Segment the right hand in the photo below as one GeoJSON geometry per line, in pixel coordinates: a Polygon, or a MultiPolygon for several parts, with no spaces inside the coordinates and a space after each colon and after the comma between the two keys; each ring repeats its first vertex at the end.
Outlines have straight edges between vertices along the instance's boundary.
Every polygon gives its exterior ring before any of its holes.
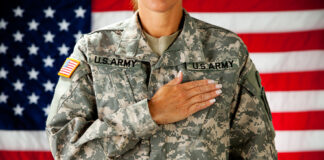
{"type": "Polygon", "coordinates": [[[215,98],[221,94],[221,89],[222,85],[214,83],[215,81],[206,79],[193,81],[181,84],[183,77],[181,70],[177,77],[172,80],[168,83],[163,86],[159,89],[148,103],[151,116],[154,121],[159,124],[164,124],[173,123],[182,120],[195,113],[210,106],[215,103],[215,98]]]}

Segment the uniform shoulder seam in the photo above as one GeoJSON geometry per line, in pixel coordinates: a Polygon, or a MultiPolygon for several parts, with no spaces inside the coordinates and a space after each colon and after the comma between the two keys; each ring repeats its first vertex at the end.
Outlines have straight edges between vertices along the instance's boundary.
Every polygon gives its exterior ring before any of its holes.
{"type": "Polygon", "coordinates": [[[199,23],[198,28],[199,29],[215,29],[224,31],[228,33],[231,33],[236,34],[236,33],[228,29],[221,27],[217,25],[212,24],[201,20],[199,19],[195,19],[197,18],[192,17],[196,22],[198,25],[199,23]]]}

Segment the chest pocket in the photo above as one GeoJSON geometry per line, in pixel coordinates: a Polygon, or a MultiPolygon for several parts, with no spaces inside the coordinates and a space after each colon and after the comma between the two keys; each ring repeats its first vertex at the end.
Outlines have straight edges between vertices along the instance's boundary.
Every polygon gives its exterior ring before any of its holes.
{"type": "Polygon", "coordinates": [[[107,74],[110,82],[111,82],[111,88],[114,94],[114,97],[117,102],[119,107],[126,107],[137,102],[142,100],[143,99],[147,98],[147,87],[146,83],[147,75],[145,70],[141,67],[129,68],[111,67],[111,68],[107,74]]]}
{"type": "Polygon", "coordinates": [[[120,107],[125,107],[131,104],[135,103],[135,100],[131,85],[130,85],[127,73],[126,73],[125,69],[114,69],[109,73],[108,74],[109,78],[112,84],[112,88],[115,95],[115,97],[120,107]]]}
{"type": "Polygon", "coordinates": [[[214,133],[217,131],[211,132],[210,129],[216,130],[216,128],[223,128],[228,123],[230,106],[229,106],[233,98],[234,94],[235,83],[237,78],[236,71],[233,69],[216,70],[214,69],[193,69],[188,66],[180,69],[183,71],[184,78],[183,76],[183,83],[196,80],[209,79],[216,81],[218,83],[223,85],[222,94],[216,98],[216,102],[211,106],[207,108],[197,112],[186,119],[169,125],[164,128],[167,130],[172,130],[172,128],[176,128],[177,132],[173,132],[169,134],[180,134],[177,136],[186,135],[193,137],[202,136],[206,134],[214,133]]]}
{"type": "MultiPolygon", "coordinates": [[[[203,110],[199,111],[185,119],[181,121],[175,123],[176,127],[180,129],[182,132],[181,134],[187,135],[195,137],[195,136],[199,136],[204,125],[212,113],[209,113],[212,111],[213,113],[213,109],[217,108],[218,104],[217,103],[221,97],[217,97],[216,100],[217,102],[211,106],[203,110]]],[[[185,70],[183,71],[184,77],[184,82],[188,82],[198,80],[207,79],[211,79],[219,83],[221,83],[222,77],[222,72],[217,72],[209,70],[200,71],[196,70],[185,70]]]]}

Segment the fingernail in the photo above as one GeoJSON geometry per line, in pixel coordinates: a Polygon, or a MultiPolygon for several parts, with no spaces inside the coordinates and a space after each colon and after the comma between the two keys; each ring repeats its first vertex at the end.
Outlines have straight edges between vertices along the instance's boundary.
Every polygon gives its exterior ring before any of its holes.
{"type": "Polygon", "coordinates": [[[177,75],[177,77],[181,77],[180,76],[182,72],[183,71],[179,71],[177,75]]]}
{"type": "Polygon", "coordinates": [[[218,89],[222,88],[222,84],[217,84],[214,86],[218,89]]]}
{"type": "Polygon", "coordinates": [[[221,94],[222,92],[222,90],[218,90],[217,89],[216,94],[221,94]]]}
{"type": "Polygon", "coordinates": [[[211,103],[215,103],[216,99],[212,99],[208,101],[211,103]]]}
{"type": "Polygon", "coordinates": [[[208,84],[211,84],[216,82],[213,80],[208,80],[208,84]]]}

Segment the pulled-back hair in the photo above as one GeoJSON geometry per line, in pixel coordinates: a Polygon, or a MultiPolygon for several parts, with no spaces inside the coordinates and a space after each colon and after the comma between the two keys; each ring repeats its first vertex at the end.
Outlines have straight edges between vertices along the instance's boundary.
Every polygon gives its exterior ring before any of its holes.
{"type": "Polygon", "coordinates": [[[138,0],[132,0],[131,3],[133,7],[133,11],[136,11],[138,8],[138,0]]]}

